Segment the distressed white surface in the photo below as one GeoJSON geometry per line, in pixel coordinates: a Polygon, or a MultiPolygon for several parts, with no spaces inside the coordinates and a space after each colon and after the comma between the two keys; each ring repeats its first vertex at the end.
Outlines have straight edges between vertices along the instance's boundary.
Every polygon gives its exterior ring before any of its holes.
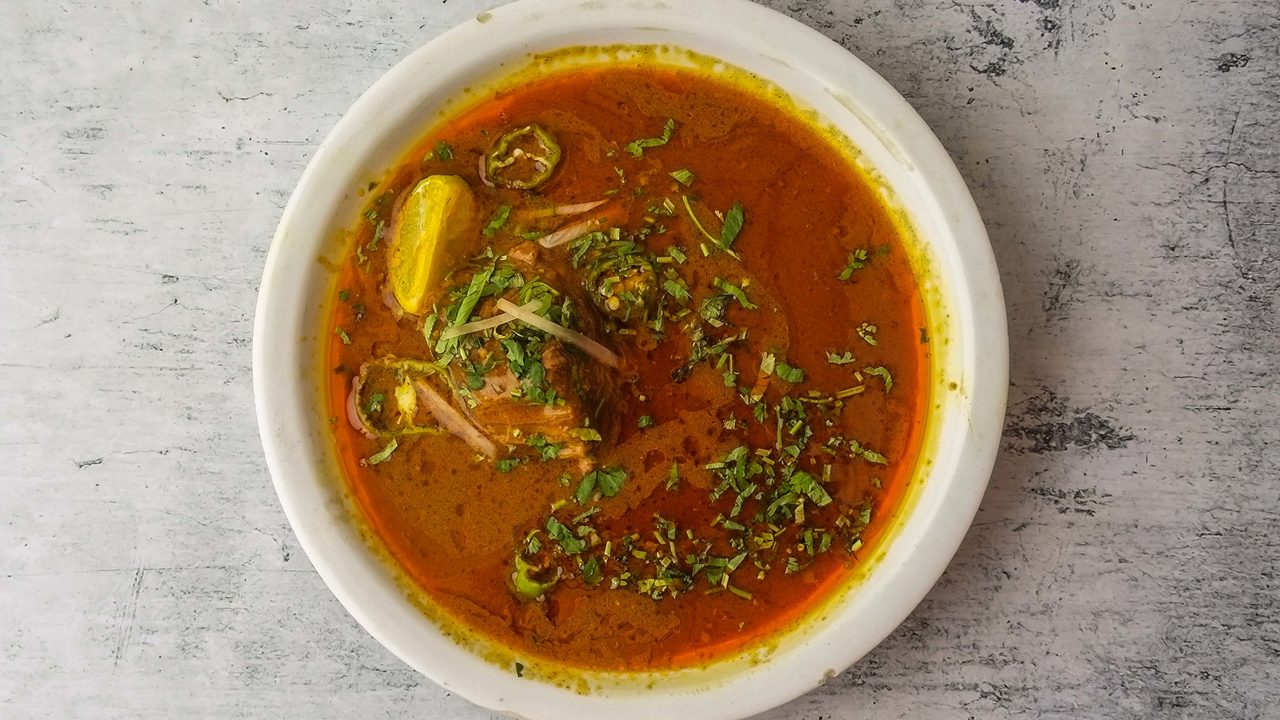
{"type": "MultiPolygon", "coordinates": [[[[984,4],[893,0],[769,2],[839,41],[885,75],[917,106],[958,161],[988,222],[1008,294],[1014,383],[1005,447],[976,525],[944,579],[906,624],[864,661],[820,690],[768,715],[772,718],[1280,718],[1280,495],[1277,289],[1280,283],[1280,12],[1274,0],[1156,2],[1013,0],[984,4]]],[[[249,376],[251,317],[264,252],[283,204],[315,146],[355,97],[392,63],[445,28],[484,9],[487,2],[110,3],[9,1],[0,31],[0,511],[0,717],[482,718],[488,715],[411,672],[355,626],[299,553],[268,482],[254,426],[249,376]]]]}

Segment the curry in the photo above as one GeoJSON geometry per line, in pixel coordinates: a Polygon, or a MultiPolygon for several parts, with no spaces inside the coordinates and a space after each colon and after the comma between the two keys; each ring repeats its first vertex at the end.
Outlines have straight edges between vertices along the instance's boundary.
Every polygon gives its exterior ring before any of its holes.
{"type": "Polygon", "coordinates": [[[928,350],[921,303],[899,225],[876,187],[831,137],[776,101],[714,74],[638,62],[556,72],[488,98],[433,129],[384,180],[368,188],[368,203],[340,277],[331,319],[330,380],[336,439],[349,485],[368,522],[413,583],[459,623],[519,653],[569,666],[605,670],[660,670],[701,664],[762,641],[799,619],[864,561],[896,507],[915,466],[924,420],[928,350]]]}

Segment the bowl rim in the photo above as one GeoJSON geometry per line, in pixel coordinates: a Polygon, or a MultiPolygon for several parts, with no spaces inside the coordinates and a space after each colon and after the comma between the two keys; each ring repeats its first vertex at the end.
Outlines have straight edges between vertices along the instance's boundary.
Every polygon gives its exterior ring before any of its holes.
{"type": "Polygon", "coordinates": [[[361,95],[317,149],[286,206],[267,254],[255,318],[253,352],[254,393],[260,434],[274,486],[301,547],[334,595],[373,637],[416,670],[479,705],[513,716],[575,718],[609,713],[619,719],[685,714],[703,718],[738,718],[762,712],[800,696],[857,661],[892,632],[927,594],[960,546],[982,499],[994,462],[1003,423],[1008,377],[1007,329],[1002,290],[991,247],[975,203],[950,156],[917,113],[882,77],[839,45],[798,21],[747,0],[699,0],[698,4],[640,0],[612,4],[598,0],[523,0],[488,11],[441,34],[399,62],[361,95]],[[695,38],[705,34],[729,42],[769,36],[768,60],[813,76],[854,99],[859,115],[897,151],[940,212],[933,218],[946,232],[955,285],[946,310],[957,313],[967,362],[965,420],[951,476],[929,478],[933,507],[948,510],[919,520],[929,529],[928,538],[915,537],[907,553],[914,563],[891,578],[897,603],[872,619],[872,629],[844,643],[835,638],[791,648],[786,655],[730,677],[697,693],[580,694],[544,683],[531,682],[483,660],[435,629],[435,634],[404,631],[426,620],[415,606],[386,592],[385,581],[367,561],[373,554],[342,527],[345,510],[324,494],[321,466],[305,457],[308,445],[298,424],[310,412],[298,394],[300,368],[307,363],[296,343],[309,286],[298,269],[300,252],[309,259],[323,243],[307,211],[337,198],[350,187],[334,187],[335,168],[354,168],[362,150],[350,150],[368,120],[392,105],[404,108],[402,94],[442,59],[466,57],[477,63],[499,51],[531,46],[536,38],[593,26],[619,30],[661,29],[695,38]],[[715,18],[714,27],[690,24],[697,19],[715,18]],[[526,28],[524,34],[498,33],[513,27],[526,28]]]}

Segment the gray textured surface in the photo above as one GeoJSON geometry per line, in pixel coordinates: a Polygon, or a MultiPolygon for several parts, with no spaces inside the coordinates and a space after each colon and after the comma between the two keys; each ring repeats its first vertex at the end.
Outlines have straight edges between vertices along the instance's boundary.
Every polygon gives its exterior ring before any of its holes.
{"type": "MultiPolygon", "coordinates": [[[[1277,718],[1280,692],[1280,463],[1277,456],[1277,285],[1280,280],[1280,8],[1274,0],[1155,2],[1024,0],[979,4],[909,0],[806,2],[770,2],[839,41],[891,80],[925,116],[955,157],[988,221],[1006,289],[1012,334],[1012,402],[1004,450],[976,525],[941,583],[905,624],[861,664],[768,718],[1277,718]]],[[[255,289],[269,238],[287,196],[318,142],[362,89],[412,48],[485,6],[486,2],[149,3],[7,2],[0,39],[0,531],[0,717],[481,718],[486,714],[420,678],[364,634],[336,603],[297,548],[269,485],[252,417],[249,352],[255,289]]]]}

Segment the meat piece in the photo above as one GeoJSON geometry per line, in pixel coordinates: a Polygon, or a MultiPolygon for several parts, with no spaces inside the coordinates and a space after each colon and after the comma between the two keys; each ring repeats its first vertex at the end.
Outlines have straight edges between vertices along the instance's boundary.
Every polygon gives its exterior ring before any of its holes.
{"type": "MultiPolygon", "coordinates": [[[[545,444],[556,445],[559,458],[580,459],[587,468],[592,447],[601,442],[611,442],[616,438],[618,373],[542,329],[517,321],[464,337],[454,346],[435,346],[449,361],[446,368],[454,405],[485,435],[497,445],[499,454],[536,455],[545,444]]],[[[451,288],[441,294],[440,306],[445,307],[463,294],[455,288],[468,288],[482,271],[505,280],[477,302],[469,319],[494,317],[498,298],[517,304],[540,302],[538,313],[548,321],[595,339],[603,339],[603,324],[595,307],[586,299],[580,285],[541,257],[541,249],[534,243],[520,243],[495,262],[495,268],[464,271],[451,275],[451,288]],[[513,271],[520,277],[510,280],[513,271]]]]}
{"type": "MultiPolygon", "coordinates": [[[[517,376],[511,363],[501,364],[484,377],[484,385],[460,399],[463,410],[477,427],[501,446],[526,446],[532,437],[539,436],[559,447],[558,457],[568,459],[587,458],[598,437],[611,440],[616,436],[616,424],[609,397],[615,386],[608,374],[594,367],[595,363],[555,340],[545,343],[537,360],[543,370],[526,373],[523,380],[517,376]],[[536,376],[531,383],[529,374],[536,376]]],[[[465,382],[459,371],[454,371],[455,385],[465,382]]]]}

